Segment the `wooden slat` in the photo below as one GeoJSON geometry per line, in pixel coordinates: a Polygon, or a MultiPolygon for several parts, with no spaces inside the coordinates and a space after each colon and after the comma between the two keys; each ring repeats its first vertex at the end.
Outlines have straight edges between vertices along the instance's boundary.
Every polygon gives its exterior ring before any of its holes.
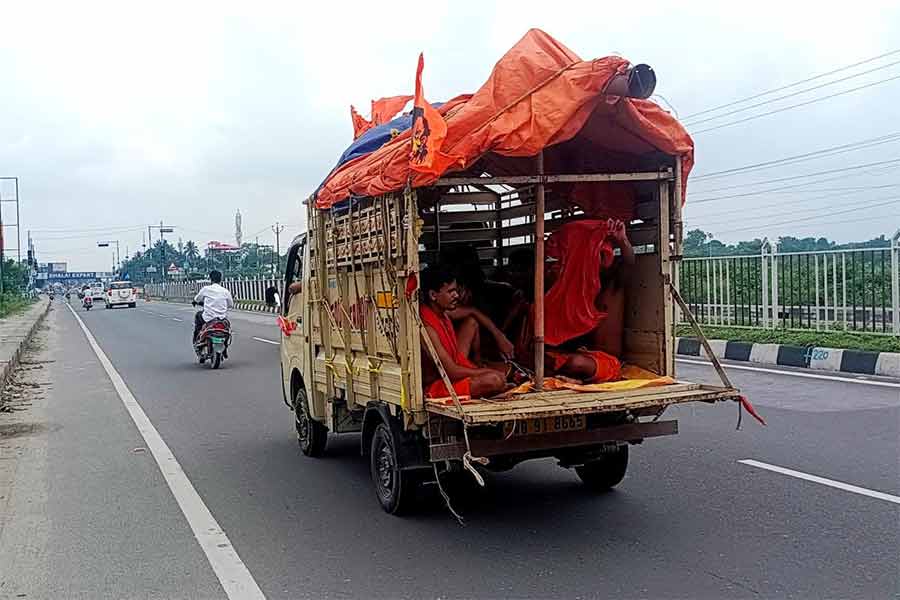
{"type": "MultiPolygon", "coordinates": [[[[653,407],[662,407],[672,404],[693,401],[710,401],[737,397],[738,391],[733,389],[697,385],[692,389],[679,388],[682,391],[672,391],[670,385],[663,388],[648,388],[643,395],[612,395],[607,392],[605,397],[594,394],[585,393],[586,398],[575,400],[570,397],[556,402],[546,402],[536,401],[530,405],[511,407],[509,402],[495,401],[484,403],[463,405],[463,411],[469,423],[491,423],[528,418],[538,418],[552,416],[620,411],[653,407]]],[[[454,407],[428,402],[427,409],[432,412],[455,418],[460,418],[454,407]]]]}
{"type": "Polygon", "coordinates": [[[439,179],[434,185],[439,186],[478,185],[519,185],[563,182],[567,183],[586,182],[635,181],[647,181],[666,180],[675,178],[670,168],[668,171],[612,174],[586,174],[564,175],[520,176],[474,177],[452,177],[439,179]]]}
{"type": "Polygon", "coordinates": [[[441,205],[456,204],[488,204],[492,205],[496,202],[498,195],[492,192],[486,192],[467,192],[443,194],[440,199],[441,205]]]}
{"type": "MultiPolygon", "coordinates": [[[[496,211],[492,210],[480,210],[478,211],[448,211],[440,213],[440,223],[442,227],[442,235],[444,231],[443,226],[458,223],[484,223],[496,221],[496,211]]],[[[426,226],[433,227],[435,217],[434,213],[422,213],[423,222],[426,226]]]]}

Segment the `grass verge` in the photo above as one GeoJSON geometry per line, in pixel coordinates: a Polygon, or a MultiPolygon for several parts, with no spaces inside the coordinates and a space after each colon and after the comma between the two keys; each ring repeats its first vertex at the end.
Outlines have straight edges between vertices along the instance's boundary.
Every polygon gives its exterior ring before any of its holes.
{"type": "Polygon", "coordinates": [[[32,301],[23,297],[20,294],[6,293],[4,294],[0,294],[0,318],[8,317],[22,312],[30,306],[32,301]]]}
{"type": "MultiPolygon", "coordinates": [[[[757,343],[773,343],[805,347],[809,346],[881,352],[900,352],[900,337],[859,333],[802,331],[755,329],[703,326],[702,330],[708,339],[719,339],[757,343]]],[[[695,337],[693,330],[689,325],[679,325],[676,335],[686,337],[695,337]]]]}

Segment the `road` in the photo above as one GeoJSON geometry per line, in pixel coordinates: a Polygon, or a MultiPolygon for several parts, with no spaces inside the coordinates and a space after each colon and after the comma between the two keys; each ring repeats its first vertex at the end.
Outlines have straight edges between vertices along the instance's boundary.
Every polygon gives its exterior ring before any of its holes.
{"type": "MultiPolygon", "coordinates": [[[[99,310],[78,313],[224,533],[251,578],[267,598],[743,598],[747,597],[846,598],[888,597],[899,590],[900,505],[889,499],[900,496],[900,384],[891,387],[743,370],[729,372],[770,423],[765,429],[747,418],[738,432],[734,405],[680,407],[671,413],[680,419],[681,434],[633,446],[628,476],[615,492],[597,496],[584,491],[573,473],[543,459],[490,478],[488,489],[464,507],[464,527],[436,503],[409,518],[391,517],[379,509],[355,435],[332,436],[325,459],[301,457],[293,435],[292,415],[282,402],[276,329],[272,316],[235,314],[232,357],[219,372],[195,365],[189,345],[192,314],[188,306],[142,302],[137,309],[99,310]],[[747,459],[861,488],[834,487],[739,462],[747,459]],[[887,499],[864,495],[867,489],[888,494],[887,499]]],[[[0,539],[0,596],[36,598],[228,598],[186,517],[142,436],[72,313],[57,303],[32,363],[49,367],[34,374],[43,391],[23,417],[35,426],[5,443],[19,465],[12,477],[0,539]]],[[[710,367],[679,362],[680,378],[715,382],[710,367]]]]}

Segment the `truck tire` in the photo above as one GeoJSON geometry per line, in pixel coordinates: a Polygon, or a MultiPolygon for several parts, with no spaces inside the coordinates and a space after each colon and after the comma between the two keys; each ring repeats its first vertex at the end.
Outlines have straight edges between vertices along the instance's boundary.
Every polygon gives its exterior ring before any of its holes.
{"type": "Polygon", "coordinates": [[[370,467],[377,498],[384,511],[390,514],[398,515],[410,512],[415,496],[418,480],[414,473],[400,468],[400,461],[397,451],[397,442],[390,427],[384,423],[378,423],[373,435],[370,452],[370,467]]]}
{"type": "Polygon", "coordinates": [[[598,458],[575,468],[576,474],[589,489],[596,491],[606,491],[618,485],[623,479],[627,471],[629,448],[627,444],[618,445],[617,450],[605,454],[598,458]]]}
{"type": "Polygon", "coordinates": [[[328,430],[324,425],[311,417],[308,406],[308,399],[305,390],[301,387],[297,392],[294,399],[295,427],[300,448],[304,455],[315,458],[321,457],[326,449],[328,430]]]}

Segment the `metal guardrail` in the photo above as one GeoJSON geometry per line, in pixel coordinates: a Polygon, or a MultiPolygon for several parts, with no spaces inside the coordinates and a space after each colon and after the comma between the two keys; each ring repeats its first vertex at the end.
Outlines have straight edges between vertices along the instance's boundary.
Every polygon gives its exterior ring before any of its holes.
{"type": "MultiPolygon", "coordinates": [[[[272,286],[276,287],[280,296],[283,297],[282,280],[278,279],[225,279],[222,284],[232,293],[236,303],[243,302],[252,302],[265,303],[265,290],[272,286]]],[[[198,282],[168,282],[149,284],[145,285],[145,295],[150,298],[167,299],[188,302],[195,296],[204,283],[198,282]]]]}
{"type": "Polygon", "coordinates": [[[890,247],[827,251],[780,253],[774,243],[764,241],[760,255],[690,258],[682,260],[679,272],[679,287],[682,295],[699,322],[709,325],[858,332],[900,335],[900,230],[892,238],[890,247]]]}

